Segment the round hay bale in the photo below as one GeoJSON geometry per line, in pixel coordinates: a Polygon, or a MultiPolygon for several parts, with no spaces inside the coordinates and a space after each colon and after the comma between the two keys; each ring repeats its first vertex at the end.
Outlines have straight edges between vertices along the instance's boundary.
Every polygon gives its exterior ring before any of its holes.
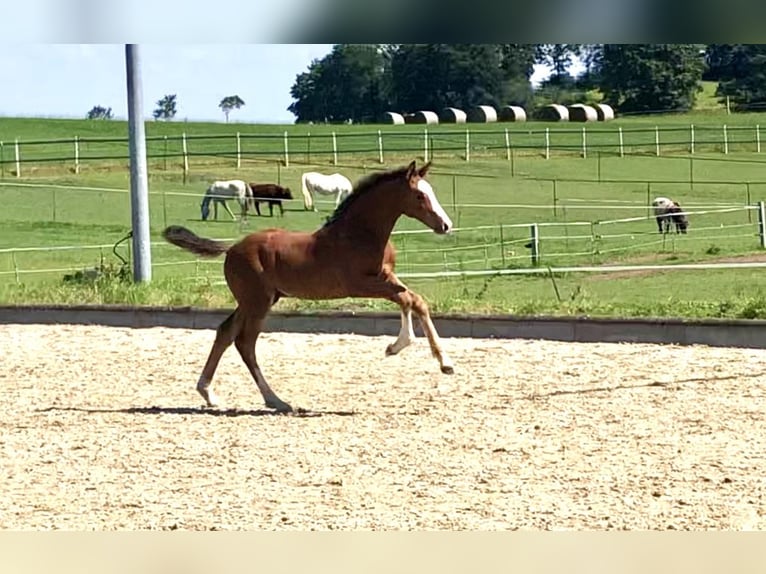
{"type": "Polygon", "coordinates": [[[418,111],[412,114],[407,114],[405,117],[405,123],[422,124],[426,124],[430,125],[439,123],[438,115],[434,112],[430,111],[418,111]]]}
{"type": "Polygon", "coordinates": [[[395,125],[401,125],[405,124],[405,119],[403,115],[395,112],[385,112],[383,116],[383,123],[395,125]]]}
{"type": "Polygon", "coordinates": [[[500,121],[522,122],[527,120],[527,116],[525,111],[521,106],[516,106],[508,105],[501,108],[499,117],[500,121]]]}
{"type": "Polygon", "coordinates": [[[460,109],[452,107],[448,107],[443,110],[441,114],[440,119],[443,123],[466,123],[467,116],[466,112],[460,109]]]}
{"type": "Polygon", "coordinates": [[[539,119],[546,121],[569,121],[569,110],[565,106],[558,104],[549,104],[538,110],[539,119]]]}
{"type": "Polygon", "coordinates": [[[594,107],[583,104],[574,104],[568,107],[570,121],[579,122],[594,122],[598,120],[598,115],[594,107]]]}
{"type": "Polygon", "coordinates": [[[599,103],[594,106],[598,117],[598,121],[606,121],[613,120],[615,116],[613,108],[607,104],[603,104],[599,103]]]}
{"type": "Polygon", "coordinates": [[[497,121],[497,112],[492,106],[482,105],[472,108],[468,115],[468,121],[475,123],[488,123],[497,121]]]}

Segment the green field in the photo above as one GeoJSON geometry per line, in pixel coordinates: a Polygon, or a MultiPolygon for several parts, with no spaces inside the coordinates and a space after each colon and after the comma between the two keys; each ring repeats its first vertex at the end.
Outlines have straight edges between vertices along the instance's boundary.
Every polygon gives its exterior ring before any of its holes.
{"type": "MultiPolygon", "coordinates": [[[[746,207],[766,199],[766,159],[756,151],[756,127],[763,118],[757,114],[730,115],[710,112],[691,115],[632,118],[587,127],[588,155],[582,158],[582,124],[508,124],[428,127],[429,156],[435,161],[430,180],[459,230],[447,238],[428,233],[395,235],[399,271],[403,276],[454,271],[531,269],[530,226],[538,223],[542,267],[618,264],[664,264],[754,259],[760,255],[757,212],[746,207]],[[661,238],[648,214],[647,200],[658,195],[671,196],[692,213],[690,234],[661,238]],[[538,140],[548,127],[552,159],[545,160],[538,140]],[[625,157],[620,157],[614,134],[623,127],[625,157]],[[470,129],[470,162],[465,159],[465,128],[470,129]],[[655,125],[661,130],[661,156],[656,157],[655,125]],[[695,155],[689,155],[691,124],[695,125],[695,155]],[[723,124],[727,124],[728,154],[723,153],[723,124]],[[505,148],[505,128],[514,149],[505,148]]],[[[221,261],[200,261],[161,241],[159,234],[166,224],[183,224],[206,236],[233,239],[246,232],[270,226],[310,230],[320,226],[333,207],[320,203],[320,214],[304,212],[299,200],[290,205],[284,218],[252,217],[244,224],[232,222],[224,212],[220,222],[200,222],[199,202],[209,180],[235,177],[253,181],[279,181],[299,195],[300,174],[308,169],[339,170],[354,180],[373,170],[395,167],[424,154],[424,126],[270,126],[235,124],[147,123],[150,160],[150,211],[153,240],[153,283],[137,287],[111,276],[119,263],[111,248],[130,228],[127,160],[126,123],[28,119],[0,119],[3,165],[0,194],[0,302],[125,303],[228,306],[232,302],[221,280],[221,261]],[[106,273],[95,281],[63,281],[65,275],[104,264],[106,273]],[[190,170],[184,174],[182,157],[173,148],[180,133],[187,133],[190,170]],[[15,177],[14,139],[22,141],[21,177],[15,177]],[[73,136],[79,136],[79,174],[73,173],[73,136]],[[378,163],[377,130],[384,140],[385,164],[378,163]],[[337,132],[338,166],[332,166],[332,131],[337,132]],[[241,132],[241,168],[236,167],[236,133],[241,132]],[[289,165],[284,165],[284,131],[289,131],[289,165]],[[29,143],[59,138],[60,143],[29,143]],[[164,157],[165,134],[170,157],[164,157]]],[[[758,281],[759,269],[616,273],[560,273],[549,275],[408,278],[407,282],[442,312],[549,313],[636,316],[766,317],[766,294],[758,281]]],[[[285,300],[279,308],[392,308],[381,301],[304,302],[285,300]]],[[[395,231],[422,230],[419,223],[402,219],[395,231]]],[[[127,241],[118,252],[128,257],[127,241]]]]}

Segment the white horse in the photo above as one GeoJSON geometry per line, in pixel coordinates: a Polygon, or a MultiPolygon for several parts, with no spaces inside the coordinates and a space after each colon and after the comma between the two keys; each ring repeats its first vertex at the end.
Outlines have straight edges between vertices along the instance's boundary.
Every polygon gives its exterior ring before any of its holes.
{"type": "Polygon", "coordinates": [[[302,175],[302,191],[304,199],[304,209],[317,211],[314,205],[314,195],[316,194],[336,196],[335,204],[336,208],[353,190],[353,186],[349,179],[338,173],[328,175],[316,172],[307,172],[302,175]]]}
{"type": "Polygon", "coordinates": [[[213,202],[214,212],[214,218],[218,220],[218,204],[222,205],[233,219],[237,220],[226,202],[231,199],[236,199],[241,207],[241,218],[245,219],[249,203],[251,202],[252,194],[250,188],[244,181],[238,180],[230,180],[228,181],[215,181],[208,187],[201,204],[201,216],[203,221],[208,219],[210,212],[210,203],[213,202]]]}

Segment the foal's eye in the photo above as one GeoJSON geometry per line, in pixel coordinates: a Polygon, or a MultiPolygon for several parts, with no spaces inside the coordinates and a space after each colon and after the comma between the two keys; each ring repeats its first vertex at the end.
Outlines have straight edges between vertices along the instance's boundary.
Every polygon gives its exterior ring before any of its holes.
{"type": "Polygon", "coordinates": [[[425,194],[422,192],[418,192],[417,197],[418,202],[421,203],[425,203],[425,198],[426,200],[425,194]]]}

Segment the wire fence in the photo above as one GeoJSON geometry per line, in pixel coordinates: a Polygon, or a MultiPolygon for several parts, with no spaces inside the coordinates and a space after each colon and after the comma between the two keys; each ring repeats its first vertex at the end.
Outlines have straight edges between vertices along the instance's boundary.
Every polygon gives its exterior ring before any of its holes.
{"type": "MultiPolygon", "coordinates": [[[[556,269],[604,268],[608,271],[618,267],[594,264],[603,259],[645,251],[666,252],[691,245],[736,243],[748,250],[766,246],[766,233],[763,202],[753,205],[726,203],[708,203],[688,204],[684,212],[694,223],[693,234],[682,236],[663,234],[654,228],[654,215],[645,203],[623,201],[615,204],[607,200],[572,203],[571,209],[584,212],[612,214],[617,210],[641,214],[621,217],[563,220],[543,220],[456,227],[449,239],[432,242],[417,240],[433,233],[427,229],[398,229],[392,234],[398,251],[398,269],[402,277],[427,278],[538,273],[540,268],[552,266],[556,269]]],[[[77,272],[110,258],[109,252],[115,252],[114,243],[0,247],[0,277],[21,283],[25,276],[77,272]]],[[[184,254],[161,240],[150,245],[156,253],[152,267],[158,270],[183,267],[186,277],[221,279],[220,261],[204,261],[184,254]]],[[[552,213],[553,204],[495,204],[496,208],[552,213]]],[[[97,188],[84,188],[91,192],[126,193],[125,189],[97,188]]],[[[123,260],[130,261],[130,245],[126,244],[123,260]]],[[[459,204],[455,207],[487,207],[481,204],[459,204]]],[[[222,237],[221,241],[234,241],[237,237],[222,237]]],[[[662,267],[681,269],[676,264],[662,267]]],[[[565,209],[567,204],[558,204],[558,209],[565,209]]],[[[182,197],[190,194],[177,193],[182,197]]]]}
{"type": "MultiPolygon", "coordinates": [[[[427,160],[437,158],[458,158],[469,162],[473,158],[501,158],[513,162],[516,156],[530,155],[551,158],[555,154],[586,157],[596,154],[623,157],[630,155],[650,155],[658,157],[679,152],[688,154],[749,152],[761,153],[761,125],[706,125],[635,127],[612,126],[546,127],[530,123],[503,128],[487,127],[430,126],[419,130],[410,125],[401,130],[392,129],[363,131],[298,131],[304,128],[293,128],[282,133],[260,133],[253,131],[219,134],[182,133],[178,135],[146,136],[146,156],[154,169],[180,170],[186,175],[194,166],[223,165],[239,169],[252,162],[276,161],[285,166],[295,163],[337,165],[344,158],[360,162],[383,164],[387,161],[415,154],[427,160]]],[[[104,164],[124,164],[126,170],[129,159],[128,137],[99,137],[74,135],[70,138],[44,139],[0,139],[0,178],[21,177],[34,166],[38,168],[47,164],[62,165],[77,175],[85,168],[96,168],[104,164]]]]}

